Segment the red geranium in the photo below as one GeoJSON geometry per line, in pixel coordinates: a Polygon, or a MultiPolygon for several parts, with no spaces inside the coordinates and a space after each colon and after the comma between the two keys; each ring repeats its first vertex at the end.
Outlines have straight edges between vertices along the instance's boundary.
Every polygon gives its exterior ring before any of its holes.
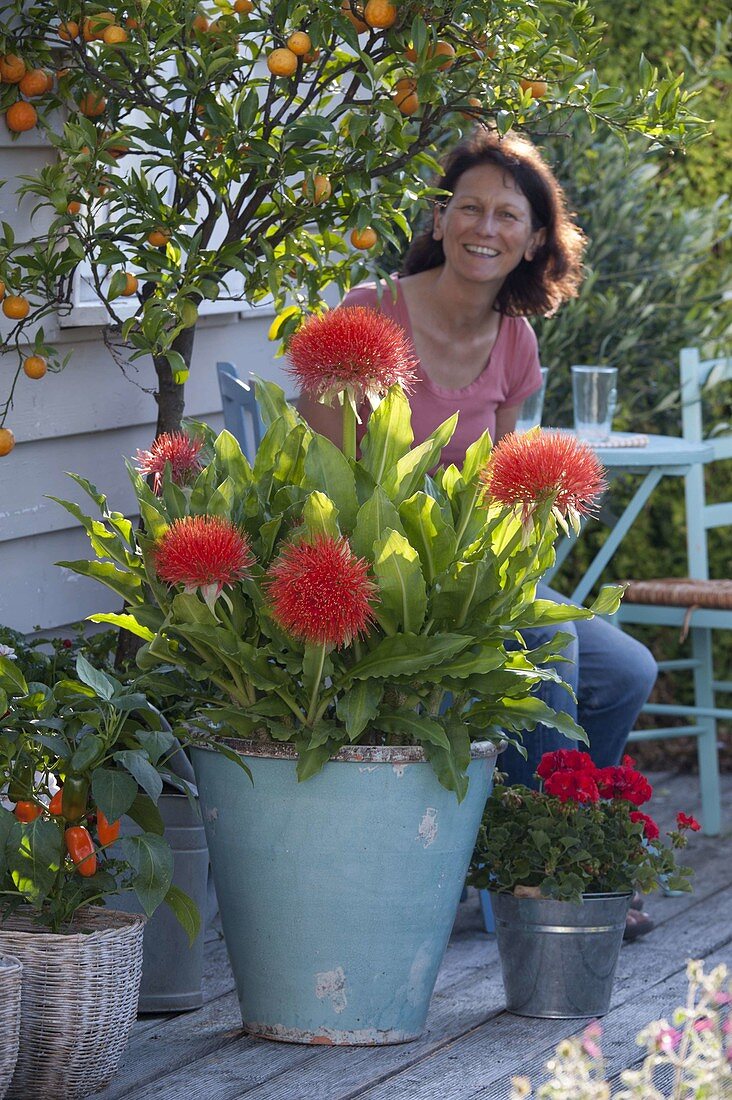
{"type": "Polygon", "coordinates": [[[199,456],[204,440],[192,438],[183,432],[175,433],[164,433],[157,438],[149,451],[138,450],[135,457],[138,471],[142,476],[154,475],[153,487],[156,494],[160,492],[164,470],[168,462],[171,467],[171,476],[174,483],[180,485],[190,485],[202,468],[199,456]]]}
{"type": "Polygon", "coordinates": [[[544,783],[544,790],[549,795],[557,797],[560,801],[587,802],[596,803],[600,797],[597,784],[594,777],[595,773],[594,770],[564,770],[556,771],[547,778],[544,783]]]}
{"type": "Polygon", "coordinates": [[[401,326],[380,312],[364,307],[343,307],[323,314],[311,316],[291,339],[288,350],[289,368],[303,390],[314,397],[329,399],[343,390],[351,389],[358,403],[370,395],[383,396],[392,385],[399,383],[408,390],[416,380],[415,368],[417,363],[409,338],[401,326]]]}
{"type": "Polygon", "coordinates": [[[595,766],[589,754],[583,751],[562,749],[551,752],[544,753],[537,769],[537,775],[544,780],[557,771],[564,770],[592,770],[595,766]]]}
{"type": "Polygon", "coordinates": [[[632,811],[629,816],[631,821],[635,823],[642,822],[644,827],[644,837],[648,840],[652,840],[657,839],[660,835],[660,831],[656,822],[648,815],[640,811],[632,811]]]}
{"type": "Polygon", "coordinates": [[[652,788],[646,777],[624,762],[632,758],[625,756],[623,764],[599,769],[596,776],[601,797],[609,799],[622,799],[640,805],[648,801],[652,795],[652,788]]]}
{"type": "Polygon", "coordinates": [[[698,831],[702,828],[700,824],[692,815],[688,815],[680,811],[677,815],[677,829],[689,829],[692,831],[698,831]]]}
{"type": "Polygon", "coordinates": [[[528,522],[538,504],[553,498],[555,511],[561,518],[569,514],[574,519],[589,512],[606,487],[603,468],[592,449],[570,434],[556,431],[542,431],[533,433],[512,433],[503,437],[494,449],[490,459],[480,475],[491,499],[508,506],[521,506],[523,523],[528,522]]]}
{"type": "Polygon", "coordinates": [[[373,619],[371,602],[378,588],[368,577],[368,563],[354,555],[346,539],[320,535],[312,542],[291,543],[284,546],[277,561],[270,567],[266,583],[273,619],[289,633],[310,643],[340,647],[349,644],[353,637],[366,633],[373,619]]]}
{"type": "Polygon", "coordinates": [[[182,518],[173,522],[154,546],[152,557],[156,570],[161,579],[172,585],[183,585],[188,592],[200,588],[212,588],[217,595],[225,585],[232,585],[249,571],[254,561],[248,540],[233,523],[222,518],[206,515],[182,518]]]}

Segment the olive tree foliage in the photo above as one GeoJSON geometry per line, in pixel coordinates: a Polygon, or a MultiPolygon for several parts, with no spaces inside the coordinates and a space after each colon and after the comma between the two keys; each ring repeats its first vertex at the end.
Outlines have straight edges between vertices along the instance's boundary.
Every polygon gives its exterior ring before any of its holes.
{"type": "MultiPolygon", "coordinates": [[[[108,345],[119,358],[151,357],[157,375],[158,433],[179,427],[200,304],[226,295],[232,271],[240,277],[242,299],[254,304],[271,295],[278,313],[270,335],[283,340],[297,327],[304,307],[315,308],[325,287],[334,282],[341,292],[379,267],[379,250],[400,243],[415,203],[434,194],[428,183],[438,139],[481,124],[540,135],[578,112],[625,134],[638,132],[656,141],[680,146],[702,131],[681,79],[644,66],[639,85],[629,92],[601,82],[602,29],[585,3],[566,0],[401,0],[390,28],[355,26],[364,11],[357,0],[312,0],[307,5],[285,0],[257,0],[204,7],[189,0],[111,0],[103,5],[74,0],[5,3],[0,52],[57,72],[52,88],[33,102],[57,157],[37,174],[20,179],[17,190],[53,214],[47,229],[32,242],[16,242],[10,224],[0,222],[0,276],[10,294],[28,297],[31,312],[14,325],[4,347],[16,356],[17,366],[4,372],[0,422],[6,417],[29,345],[57,370],[63,365],[43,333],[43,319],[69,307],[75,270],[83,260],[109,316],[108,345]],[[294,31],[305,31],[312,43],[290,77],[273,75],[266,62],[294,31]],[[369,256],[352,248],[349,232],[367,225],[377,231],[379,243],[369,256]],[[125,30],[110,42],[94,34],[111,22],[125,30]],[[126,296],[129,273],[139,279],[135,297],[126,296]],[[78,38],[60,24],[79,23],[78,38]]],[[[22,95],[16,83],[1,83],[0,113],[22,95]]]]}

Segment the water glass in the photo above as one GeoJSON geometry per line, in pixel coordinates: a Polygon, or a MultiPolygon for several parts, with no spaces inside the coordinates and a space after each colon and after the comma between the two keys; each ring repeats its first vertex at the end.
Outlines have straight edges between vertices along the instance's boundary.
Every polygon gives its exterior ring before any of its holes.
{"type": "Polygon", "coordinates": [[[522,403],[517,420],[515,430],[518,433],[526,432],[532,428],[541,424],[542,412],[548,373],[548,368],[541,368],[542,383],[540,388],[522,403]]]}
{"type": "Polygon", "coordinates": [[[587,442],[598,443],[606,442],[609,438],[617,399],[617,368],[588,365],[571,366],[575,432],[578,438],[587,442]]]}

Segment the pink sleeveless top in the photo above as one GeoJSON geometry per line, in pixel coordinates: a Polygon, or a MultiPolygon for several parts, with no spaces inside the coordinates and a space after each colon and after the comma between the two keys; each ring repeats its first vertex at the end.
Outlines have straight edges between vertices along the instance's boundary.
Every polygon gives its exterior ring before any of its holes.
{"type": "MultiPolygon", "coordinates": [[[[533,330],[525,318],[503,316],[496,341],[484,368],[476,380],[467,386],[459,389],[446,388],[431,381],[419,364],[417,368],[418,381],[409,396],[415,445],[423,442],[438,425],[455,413],[459,413],[458,423],[452,439],[442,452],[441,465],[462,464],[468,446],[487,430],[494,436],[497,407],[518,405],[542,385],[537,341],[533,330]]],[[[375,282],[351,289],[342,302],[342,306],[363,306],[379,310],[399,323],[412,340],[411,322],[398,277],[393,277],[397,290],[396,302],[392,298],[391,289],[384,280],[380,303],[375,282]]],[[[361,423],[358,433],[359,441],[365,430],[365,423],[361,423]]],[[[368,408],[360,412],[363,420],[368,413],[368,408]]]]}

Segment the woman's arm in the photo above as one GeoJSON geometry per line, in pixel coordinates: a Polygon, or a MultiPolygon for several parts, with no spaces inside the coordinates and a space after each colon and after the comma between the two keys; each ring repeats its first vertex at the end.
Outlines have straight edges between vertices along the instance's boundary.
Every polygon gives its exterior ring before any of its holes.
{"type": "Polygon", "coordinates": [[[343,443],[343,419],[341,406],[337,404],[332,407],[317,402],[306,394],[301,394],[296,404],[298,410],[300,414],[313,430],[325,436],[340,448],[343,443]]]}
{"type": "Polygon", "coordinates": [[[504,406],[496,408],[496,421],[495,436],[493,442],[496,443],[505,435],[515,430],[516,425],[521,405],[514,405],[512,406],[504,406]]]}

